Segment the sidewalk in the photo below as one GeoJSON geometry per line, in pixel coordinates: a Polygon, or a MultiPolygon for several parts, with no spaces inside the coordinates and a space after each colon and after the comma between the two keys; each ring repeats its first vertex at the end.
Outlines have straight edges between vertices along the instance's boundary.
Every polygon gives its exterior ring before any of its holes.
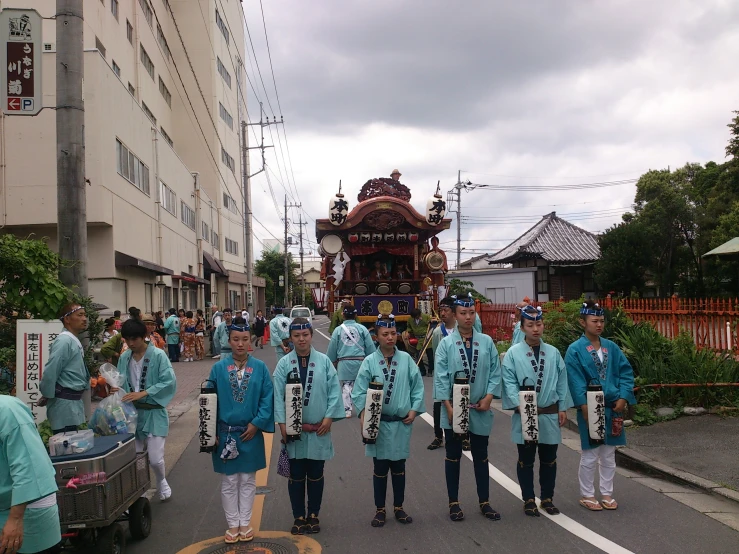
{"type": "MultiPolygon", "coordinates": [[[[739,466],[736,461],[739,450],[739,417],[724,418],[714,415],[683,416],[673,420],[643,427],[627,428],[627,446],[618,448],[617,461],[619,465],[639,472],[657,476],[679,484],[688,485],[739,503],[739,466]]],[[[571,408],[568,412],[568,428],[577,431],[576,411],[571,408]]]]}

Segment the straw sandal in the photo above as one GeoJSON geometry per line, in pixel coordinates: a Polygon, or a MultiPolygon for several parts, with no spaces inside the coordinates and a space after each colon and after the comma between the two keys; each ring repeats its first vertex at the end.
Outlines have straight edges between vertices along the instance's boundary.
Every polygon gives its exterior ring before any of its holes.
{"type": "Polygon", "coordinates": [[[596,500],[582,498],[579,500],[579,504],[584,507],[590,511],[603,511],[603,506],[596,500]]]}
{"type": "Polygon", "coordinates": [[[377,508],[376,514],[371,522],[371,527],[383,527],[385,523],[386,517],[386,513],[385,508],[377,508]]]}
{"type": "Polygon", "coordinates": [[[602,506],[605,510],[615,510],[618,508],[618,504],[615,499],[612,498],[607,500],[602,498],[601,502],[602,506]]]}
{"type": "Polygon", "coordinates": [[[234,533],[233,533],[229,530],[227,530],[225,534],[224,541],[227,544],[234,544],[239,542],[240,533],[238,531],[234,533]]]}
{"type": "Polygon", "coordinates": [[[462,521],[464,518],[464,514],[459,503],[460,502],[453,502],[449,504],[450,519],[453,521],[462,521]]]}
{"type": "Polygon", "coordinates": [[[243,532],[239,531],[239,541],[242,542],[251,542],[254,538],[254,533],[252,528],[249,528],[247,531],[243,532]]]}
{"type": "Polygon", "coordinates": [[[536,517],[540,517],[540,513],[537,508],[536,503],[534,499],[530,499],[524,502],[524,512],[526,516],[536,517]]]}

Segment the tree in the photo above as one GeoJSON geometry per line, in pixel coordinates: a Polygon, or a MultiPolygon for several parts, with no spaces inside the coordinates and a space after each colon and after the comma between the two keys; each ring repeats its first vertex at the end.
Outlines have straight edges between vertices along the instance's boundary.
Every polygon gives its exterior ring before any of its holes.
{"type": "Polygon", "coordinates": [[[482,302],[489,302],[489,299],[484,296],[474,289],[472,282],[458,279],[452,277],[447,284],[448,289],[447,294],[450,295],[466,296],[468,293],[472,293],[473,298],[482,302]]]}
{"type": "MultiPolygon", "coordinates": [[[[281,252],[265,251],[262,252],[262,258],[255,263],[255,273],[260,276],[264,277],[267,281],[265,295],[267,305],[274,305],[287,306],[284,291],[284,286],[279,286],[280,276],[284,276],[285,253],[281,252]]],[[[296,269],[300,266],[293,262],[292,255],[288,252],[288,264],[289,272],[288,276],[290,288],[294,288],[297,282],[296,269]]]]}
{"type": "Polygon", "coordinates": [[[600,291],[615,291],[624,295],[629,295],[633,289],[642,294],[645,284],[645,276],[652,258],[652,242],[649,238],[644,225],[638,219],[615,225],[607,230],[598,239],[602,257],[596,262],[594,269],[594,278],[600,291]]]}

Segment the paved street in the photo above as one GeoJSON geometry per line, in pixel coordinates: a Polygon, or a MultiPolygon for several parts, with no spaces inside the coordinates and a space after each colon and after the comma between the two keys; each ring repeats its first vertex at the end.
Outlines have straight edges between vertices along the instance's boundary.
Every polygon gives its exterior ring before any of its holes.
{"type": "MultiPolygon", "coordinates": [[[[577,469],[579,453],[563,444],[559,450],[556,502],[563,515],[536,519],[524,517],[515,475],[516,450],[509,440],[510,417],[497,411],[490,449],[491,503],[503,516],[502,522],[485,521],[477,509],[471,460],[463,461],[460,499],[467,519],[460,523],[449,522],[444,477],[444,450],[429,451],[425,448],[433,436],[430,417],[416,420],[407,472],[408,479],[405,506],[415,522],[403,527],[391,518],[382,530],[369,527],[373,514],[371,460],[364,456],[356,419],[341,421],[332,427],[337,456],[326,465],[326,487],[321,518],[322,533],[302,540],[302,551],[346,553],[405,552],[474,552],[481,546],[500,552],[549,549],[568,553],[679,553],[686,552],[735,553],[739,544],[739,533],[729,526],[739,527],[739,505],[698,491],[622,470],[616,476],[615,491],[621,506],[616,512],[589,513],[578,505],[577,469]]],[[[166,505],[153,500],[154,528],[151,537],[140,543],[130,542],[127,553],[176,553],[196,543],[220,537],[225,529],[219,491],[220,477],[213,472],[209,455],[199,454],[195,439],[196,412],[190,409],[175,422],[168,445],[169,480],[175,495],[166,505]]],[[[275,466],[279,448],[279,441],[272,441],[269,472],[257,476],[261,487],[252,524],[259,530],[257,543],[266,531],[287,533],[292,522],[285,479],[277,475],[275,466]]],[[[272,348],[254,352],[271,367],[275,363],[272,348]]],[[[317,332],[313,345],[324,352],[328,340],[317,332]]],[[[206,364],[178,364],[177,372],[188,372],[206,364]]],[[[430,409],[431,380],[425,378],[427,405],[430,409]]],[[[575,434],[567,430],[567,445],[576,445],[575,434]]],[[[327,320],[316,321],[317,330],[326,332],[327,320]]],[[[204,551],[198,545],[186,552],[204,551]]],[[[234,551],[249,552],[244,546],[234,551]]]]}

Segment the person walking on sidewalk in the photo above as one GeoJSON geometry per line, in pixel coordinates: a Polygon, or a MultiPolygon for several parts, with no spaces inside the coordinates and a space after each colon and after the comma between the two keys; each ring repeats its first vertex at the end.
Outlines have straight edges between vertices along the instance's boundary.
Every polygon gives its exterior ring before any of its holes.
{"type": "Polygon", "coordinates": [[[292,350],[289,345],[290,339],[290,318],[284,315],[282,308],[275,308],[276,315],[270,322],[270,344],[275,347],[276,358],[278,362],[287,354],[292,350]]]}
{"type": "Polygon", "coordinates": [[[262,310],[258,310],[255,319],[253,327],[253,332],[255,339],[254,347],[260,346],[258,347],[263,350],[264,335],[267,323],[266,319],[263,315],[262,310]]]}
{"type": "Polygon", "coordinates": [[[219,325],[214,334],[214,342],[218,344],[219,355],[213,357],[216,359],[220,359],[221,357],[231,353],[231,347],[229,341],[229,332],[233,319],[232,315],[233,315],[231,308],[225,308],[223,311],[224,320],[219,325]]]}
{"type": "Polygon", "coordinates": [[[352,414],[352,390],[357,374],[364,359],[376,350],[370,334],[364,326],[356,322],[357,309],[351,304],[346,304],[343,309],[344,323],[335,329],[331,336],[327,351],[327,355],[337,369],[342,391],[343,401],[346,417],[350,418],[352,414]]]}
{"type": "MultiPolygon", "coordinates": [[[[456,319],[454,315],[453,297],[445,297],[439,303],[439,314],[441,319],[441,323],[435,327],[432,333],[432,341],[431,346],[432,350],[435,354],[441,341],[455,329],[456,325],[456,319]]],[[[431,451],[442,447],[444,443],[444,435],[441,426],[441,413],[442,401],[438,399],[434,389],[434,393],[432,397],[434,401],[433,406],[434,433],[435,437],[431,444],[427,448],[431,451]]]]}
{"type": "Polygon", "coordinates": [[[294,520],[291,531],[294,535],[320,532],[319,514],[321,506],[324,486],[324,463],[335,455],[331,435],[332,422],[345,418],[337,372],[328,357],[312,348],[313,328],[306,318],[296,318],[289,326],[290,337],[296,348],[279,361],[273,375],[275,420],[279,425],[283,443],[286,447],[290,460],[290,473],[288,489],[294,520]],[[299,440],[287,442],[285,395],[285,387],[289,376],[300,379],[303,386],[302,432],[299,440]],[[307,492],[308,517],[306,520],[306,488],[307,492]]]}
{"type": "Polygon", "coordinates": [[[214,340],[215,332],[223,320],[223,313],[214,304],[211,308],[212,312],[211,319],[211,325],[208,326],[210,341],[210,347],[211,351],[210,354],[213,359],[217,359],[220,355],[220,343],[214,340]]]}
{"type": "Polygon", "coordinates": [[[60,320],[65,328],[51,344],[49,355],[39,385],[39,391],[43,397],[39,405],[48,405],[47,416],[53,433],[75,430],[86,421],[83,397],[84,391],[90,388],[90,375],[85,365],[83,347],[78,337],[87,327],[87,317],[84,307],[76,303],[69,303],[62,308],[60,320]]]}
{"type": "Polygon", "coordinates": [[[204,347],[204,341],[205,323],[204,314],[202,309],[197,309],[195,318],[196,322],[195,329],[195,360],[199,361],[204,359],[205,354],[204,347]]]}
{"type": "Polygon", "coordinates": [[[178,319],[176,310],[172,307],[169,311],[169,316],[166,320],[164,326],[168,348],[169,358],[172,363],[179,362],[180,348],[179,349],[180,337],[180,320],[178,319]]]}
{"type": "Polygon", "coordinates": [[[494,395],[499,396],[501,392],[501,374],[499,357],[494,342],[488,335],[475,331],[475,305],[472,295],[455,299],[454,305],[457,328],[439,343],[434,385],[437,398],[443,399],[444,408],[441,414],[441,426],[445,430],[446,446],[445,470],[449,504],[449,512],[451,521],[460,521],[465,518],[458,499],[461,460],[463,448],[462,442],[452,429],[453,409],[451,400],[455,376],[460,373],[468,377],[470,390],[469,437],[478,497],[481,513],[490,520],[500,520],[501,516],[489,503],[488,443],[493,423],[493,414],[490,407],[494,395]]]}
{"type": "Polygon", "coordinates": [[[181,331],[183,346],[184,362],[190,362],[194,361],[195,353],[195,347],[196,321],[192,311],[187,311],[185,315],[185,319],[181,320],[181,331]]]}
{"type": "Polygon", "coordinates": [[[176,393],[176,380],[173,368],[166,354],[150,342],[146,342],[147,331],[143,322],[134,319],[124,322],[121,333],[129,348],[121,357],[118,363],[118,370],[123,378],[121,387],[126,393],[121,400],[133,403],[138,412],[135,443],[138,452],[148,451],[149,461],[157,480],[157,493],[160,500],[165,501],[171,497],[172,491],[166,480],[164,456],[165,441],[169,431],[169,418],[166,408],[176,393]]]}
{"type": "MultiPolygon", "coordinates": [[[[553,503],[557,467],[556,463],[558,446],[562,440],[560,427],[564,425],[567,419],[566,411],[572,404],[568,393],[567,370],[558,349],[541,341],[544,330],[541,308],[526,306],[520,310],[524,341],[512,346],[507,352],[503,362],[502,377],[503,386],[502,405],[503,409],[516,411],[512,417],[511,438],[518,448],[517,474],[522,493],[525,515],[539,517],[534,490],[534,465],[537,449],[539,454],[539,477],[541,489],[541,506],[550,516],[560,513],[553,503]],[[522,419],[526,417],[520,406],[519,393],[527,383],[535,387],[538,417],[537,439],[533,442],[525,442],[523,432],[522,419]]],[[[530,423],[525,427],[530,430],[530,423]]]]}
{"type": "Polygon", "coordinates": [[[623,426],[623,415],[628,404],[637,404],[633,393],[634,383],[633,369],[619,347],[613,342],[601,337],[605,324],[605,311],[591,299],[582,304],[580,321],[585,333],[568,348],[565,358],[570,391],[575,405],[580,408],[577,417],[582,449],[579,473],[581,499],[580,504],[591,511],[614,510],[619,506],[613,496],[613,481],[616,469],[615,452],[617,445],[626,445],[626,436],[623,426]],[[587,410],[587,386],[594,381],[602,386],[605,400],[605,444],[590,444],[587,410]],[[600,503],[595,497],[594,482],[596,465],[599,469],[600,503]]]}
{"type": "Polygon", "coordinates": [[[392,477],[394,518],[402,524],[412,524],[412,519],[403,508],[406,482],[406,461],[410,454],[410,443],[413,423],[418,414],[425,412],[423,380],[419,369],[410,355],[397,349],[396,344],[398,338],[394,317],[381,315],[376,324],[378,338],[380,346],[362,362],[352,392],[352,399],[360,419],[360,429],[366,417],[370,417],[364,411],[369,383],[373,381],[383,383],[384,397],[376,443],[365,445],[365,455],[373,458],[373,484],[376,513],[370,524],[374,527],[383,527],[386,519],[385,507],[389,472],[392,477]]]}
{"type": "Polygon", "coordinates": [[[217,449],[212,453],[213,470],[222,475],[221,490],[222,503],[228,527],[224,539],[226,543],[247,542],[253,540],[254,534],[251,527],[252,509],[256,492],[256,472],[266,467],[265,445],[263,433],[274,433],[274,416],[273,387],[269,371],[264,362],[249,355],[250,333],[248,324],[242,317],[236,317],[229,328],[229,340],[231,352],[224,354],[211,370],[209,380],[215,384],[217,399],[217,449]]]}

